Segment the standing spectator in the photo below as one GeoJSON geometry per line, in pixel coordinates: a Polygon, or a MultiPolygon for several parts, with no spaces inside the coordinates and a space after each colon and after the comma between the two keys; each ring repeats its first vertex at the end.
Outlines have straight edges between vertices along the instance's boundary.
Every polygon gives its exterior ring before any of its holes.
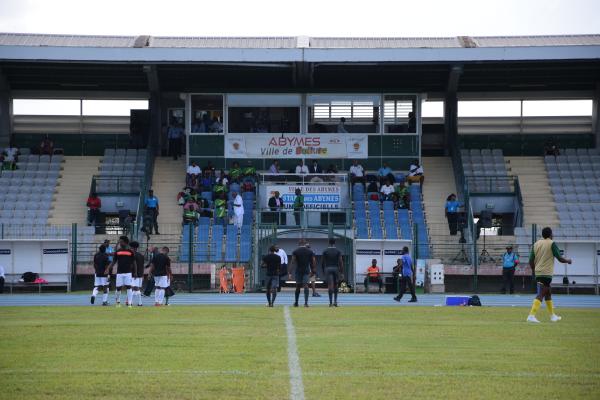
{"type": "Polygon", "coordinates": [[[177,160],[181,153],[182,142],[182,138],[184,134],[184,131],[181,124],[177,123],[168,127],[167,135],[169,142],[169,155],[173,157],[173,160],[177,160]]]}
{"type": "Polygon", "coordinates": [[[0,264],[0,294],[4,293],[5,277],[5,270],[4,266],[0,264]]]}
{"type": "Polygon", "coordinates": [[[309,172],[309,171],[308,167],[304,164],[304,160],[300,159],[302,160],[299,160],[297,165],[295,169],[295,173],[298,174],[308,174],[309,172]]]}
{"type": "Polygon", "coordinates": [[[313,160],[313,162],[309,169],[309,173],[312,174],[322,174],[323,172],[323,171],[317,160],[313,160]]]}
{"type": "Polygon", "coordinates": [[[153,190],[149,190],[148,195],[146,198],[144,203],[146,212],[151,216],[152,224],[150,227],[150,231],[146,234],[152,234],[152,229],[153,227],[156,235],[160,234],[158,231],[158,223],[157,219],[159,214],[159,200],[154,194],[153,190]]]}
{"type": "Polygon", "coordinates": [[[353,164],[350,168],[349,170],[351,177],[352,184],[353,183],[359,182],[364,184],[364,169],[361,164],[360,165],[357,159],[353,160],[353,164]]]}
{"type": "Polygon", "coordinates": [[[214,205],[215,211],[214,210],[215,219],[215,223],[219,223],[223,225],[227,225],[227,201],[224,193],[223,192],[218,195],[218,198],[214,201],[214,205]]]}
{"type": "Polygon", "coordinates": [[[392,171],[389,167],[387,162],[383,162],[383,166],[378,170],[378,176],[380,184],[383,184],[386,179],[392,183],[396,182],[395,181],[395,178],[392,171]]]}
{"type": "Polygon", "coordinates": [[[348,132],[345,126],[346,119],[343,117],[341,117],[338,124],[336,129],[337,133],[348,133],[348,132]]]}
{"type": "Polygon", "coordinates": [[[445,213],[448,223],[449,227],[450,235],[457,235],[458,227],[458,214],[460,203],[456,199],[456,194],[450,194],[446,200],[445,209],[445,213]]]}
{"type": "Polygon", "coordinates": [[[273,195],[268,201],[268,205],[272,214],[272,221],[278,224],[285,225],[284,216],[285,218],[285,213],[280,213],[283,208],[283,202],[278,191],[274,191],[273,195]]]}
{"type": "Polygon", "coordinates": [[[388,200],[392,200],[392,195],[394,192],[394,187],[387,178],[386,179],[380,189],[381,196],[381,200],[383,201],[388,200]]]}
{"type": "Polygon", "coordinates": [[[417,298],[415,292],[415,288],[413,282],[414,271],[414,267],[412,259],[409,254],[409,249],[405,246],[402,251],[402,255],[400,259],[397,260],[397,264],[394,268],[394,272],[401,273],[400,288],[398,294],[393,300],[400,302],[401,299],[406,290],[407,285],[411,294],[411,300],[408,302],[417,302],[417,298]]]}
{"type": "Polygon", "coordinates": [[[368,286],[370,282],[378,283],[379,287],[379,293],[382,293],[383,283],[380,273],[379,268],[377,265],[377,260],[372,258],[372,264],[368,267],[366,275],[364,279],[365,292],[369,293],[368,292],[368,286]]]}
{"type": "Polygon", "coordinates": [[[19,150],[12,144],[12,138],[9,147],[5,148],[2,154],[3,163],[0,166],[2,169],[9,170],[16,170],[16,164],[18,161],[19,150]]]}
{"type": "Polygon", "coordinates": [[[424,171],[421,165],[420,164],[418,159],[416,159],[410,164],[409,169],[409,173],[407,179],[408,183],[410,184],[414,183],[419,182],[421,186],[423,186],[424,180],[424,171]]]}
{"type": "Polygon", "coordinates": [[[560,155],[560,151],[557,144],[552,140],[550,140],[545,144],[544,151],[545,155],[555,156],[555,157],[560,155]]]}
{"type": "Polygon", "coordinates": [[[240,230],[243,224],[244,208],[242,197],[236,192],[232,192],[233,202],[234,219],[233,224],[240,230]]]}
{"type": "Polygon", "coordinates": [[[278,291],[281,291],[281,285],[285,280],[288,274],[288,258],[287,254],[284,249],[282,249],[279,245],[275,244],[276,250],[276,254],[280,257],[281,261],[280,276],[280,284],[278,287],[278,291]]]}
{"type": "Polygon", "coordinates": [[[502,273],[503,277],[503,285],[501,290],[502,294],[506,294],[506,289],[508,286],[510,294],[514,294],[514,276],[516,268],[519,263],[519,257],[514,253],[511,245],[506,247],[506,252],[502,255],[503,265],[502,273]]]}
{"type": "Polygon", "coordinates": [[[278,160],[274,160],[269,168],[269,173],[274,174],[279,174],[280,172],[279,168],[279,164],[278,160]]]}
{"type": "Polygon", "coordinates": [[[88,198],[86,204],[88,208],[88,226],[93,226],[95,227],[98,221],[101,207],[101,199],[98,197],[96,192],[92,192],[88,198]]]}
{"type": "Polygon", "coordinates": [[[296,265],[295,276],[296,285],[295,292],[295,301],[293,305],[294,307],[298,307],[298,302],[301,288],[304,288],[304,296],[305,302],[304,307],[308,307],[309,289],[309,278],[315,274],[316,260],[314,253],[307,247],[307,243],[302,239],[299,243],[299,247],[293,252],[292,263],[296,265]]]}
{"type": "Polygon", "coordinates": [[[219,118],[215,116],[214,118],[213,116],[212,124],[210,125],[209,132],[216,133],[222,133],[223,131],[223,125],[219,120],[219,118]]]}
{"type": "Polygon", "coordinates": [[[281,264],[281,259],[276,253],[276,247],[272,245],[269,249],[269,254],[263,257],[261,267],[267,269],[266,274],[266,294],[268,302],[268,307],[273,307],[276,298],[279,285],[281,264]]]}
{"type": "Polygon", "coordinates": [[[301,188],[296,188],[295,191],[295,196],[293,205],[294,215],[296,225],[300,226],[301,224],[301,219],[303,219],[304,201],[304,197],[301,192],[301,188]]]}
{"type": "Polygon", "coordinates": [[[198,178],[199,177],[201,173],[201,169],[200,168],[195,161],[192,161],[191,165],[187,167],[186,181],[186,185],[189,187],[196,187],[198,178]]]}
{"type": "Polygon", "coordinates": [[[54,151],[54,144],[52,140],[50,139],[48,135],[46,135],[40,145],[40,154],[43,155],[52,155],[54,151]]]}

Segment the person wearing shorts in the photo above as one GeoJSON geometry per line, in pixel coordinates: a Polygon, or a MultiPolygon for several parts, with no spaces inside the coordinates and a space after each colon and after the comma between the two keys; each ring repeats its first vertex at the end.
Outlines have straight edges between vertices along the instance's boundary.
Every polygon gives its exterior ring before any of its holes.
{"type": "Polygon", "coordinates": [[[132,304],[132,299],[133,295],[132,288],[132,281],[133,273],[136,268],[135,254],[129,246],[129,240],[127,236],[121,236],[119,240],[119,246],[116,252],[115,252],[113,261],[107,269],[107,273],[111,270],[115,264],[117,265],[116,286],[116,306],[120,308],[120,298],[122,287],[125,286],[127,293],[126,305],[131,308],[132,304]]]}
{"type": "Polygon", "coordinates": [[[262,268],[266,268],[266,294],[268,302],[268,307],[273,307],[277,294],[277,289],[279,285],[281,262],[281,257],[275,253],[277,250],[275,246],[271,246],[269,249],[269,254],[263,257],[262,264],[262,268]]]}
{"type": "Polygon", "coordinates": [[[301,288],[304,288],[304,294],[305,302],[304,307],[309,307],[308,303],[309,293],[309,278],[315,274],[316,260],[313,251],[308,247],[308,243],[302,239],[299,243],[299,247],[293,252],[292,263],[296,265],[295,276],[296,286],[294,307],[298,307],[298,302],[301,288]]]}
{"type": "Polygon", "coordinates": [[[94,282],[94,286],[91,298],[91,304],[95,304],[95,299],[99,291],[102,290],[103,294],[102,301],[103,299],[102,305],[107,307],[108,303],[108,294],[109,292],[108,283],[107,266],[110,264],[108,256],[106,253],[106,245],[100,245],[99,250],[94,256],[94,267],[95,273],[94,282]]]}
{"type": "Polygon", "coordinates": [[[335,246],[335,239],[331,238],[329,241],[329,247],[322,253],[322,265],[328,285],[329,307],[338,307],[337,299],[338,295],[338,289],[340,277],[343,272],[343,261],[341,253],[335,246]]]}
{"type": "Polygon", "coordinates": [[[155,306],[161,306],[165,296],[165,290],[169,285],[172,278],[171,265],[171,261],[168,255],[169,251],[169,247],[163,247],[160,252],[160,253],[154,256],[151,262],[148,273],[154,276],[155,286],[155,306]]]}
{"type": "Polygon", "coordinates": [[[552,229],[546,226],[542,231],[542,239],[538,240],[533,246],[529,258],[529,263],[533,273],[534,273],[537,287],[537,295],[533,302],[530,312],[527,318],[527,322],[537,323],[541,322],[536,317],[537,312],[541,306],[543,300],[545,299],[548,310],[551,316],[551,321],[556,322],[560,321],[561,317],[555,314],[551,294],[551,284],[554,273],[554,261],[555,257],[561,263],[571,264],[572,260],[561,256],[560,251],[553,239],[552,229]]]}
{"type": "Polygon", "coordinates": [[[137,241],[133,241],[130,245],[135,254],[136,266],[132,280],[133,298],[138,297],[138,301],[137,305],[142,307],[142,294],[141,289],[143,285],[144,273],[144,264],[145,262],[143,254],[138,251],[139,247],[139,243],[137,241]]]}

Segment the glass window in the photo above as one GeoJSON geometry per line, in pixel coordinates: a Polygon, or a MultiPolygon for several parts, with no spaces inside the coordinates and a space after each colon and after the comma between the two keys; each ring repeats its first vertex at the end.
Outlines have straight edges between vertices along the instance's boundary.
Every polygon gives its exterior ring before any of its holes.
{"type": "Polygon", "coordinates": [[[384,133],[416,133],[416,116],[415,112],[416,104],[416,96],[406,95],[384,95],[384,133]]]}
{"type": "Polygon", "coordinates": [[[421,114],[422,118],[444,118],[444,101],[422,101],[422,107],[421,114]]]}
{"type": "Polygon", "coordinates": [[[223,95],[191,95],[191,102],[192,119],[191,124],[191,133],[223,133],[223,95]]]}
{"type": "Polygon", "coordinates": [[[496,100],[474,101],[465,101],[458,101],[458,117],[519,117],[521,114],[521,102],[518,100],[496,100]]]}
{"type": "Polygon", "coordinates": [[[228,107],[228,131],[232,133],[300,133],[300,128],[299,120],[300,107],[228,107]]]}
{"type": "Polygon", "coordinates": [[[13,115],[46,115],[79,116],[81,111],[80,109],[81,105],[78,99],[73,100],[57,99],[13,99],[13,115]]]}
{"type": "Polygon", "coordinates": [[[130,116],[131,110],[134,109],[140,110],[138,109],[148,110],[148,100],[83,100],[82,108],[83,110],[83,115],[96,116],[130,116]]]}
{"type": "Polygon", "coordinates": [[[592,116],[592,100],[523,100],[523,116],[592,116]]]}
{"type": "Polygon", "coordinates": [[[307,97],[309,121],[308,129],[309,133],[375,133],[379,132],[379,96],[373,95],[311,95],[307,97]]]}

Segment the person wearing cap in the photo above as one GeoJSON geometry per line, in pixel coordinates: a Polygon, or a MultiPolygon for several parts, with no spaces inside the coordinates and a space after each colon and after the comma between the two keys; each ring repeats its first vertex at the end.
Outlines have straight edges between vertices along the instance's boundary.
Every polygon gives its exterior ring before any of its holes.
{"type": "Polygon", "coordinates": [[[516,268],[519,263],[519,259],[518,255],[513,252],[512,244],[506,247],[506,252],[502,255],[503,266],[502,270],[503,280],[503,285],[501,290],[502,294],[506,294],[506,289],[508,285],[510,295],[514,293],[514,275],[516,268]]]}

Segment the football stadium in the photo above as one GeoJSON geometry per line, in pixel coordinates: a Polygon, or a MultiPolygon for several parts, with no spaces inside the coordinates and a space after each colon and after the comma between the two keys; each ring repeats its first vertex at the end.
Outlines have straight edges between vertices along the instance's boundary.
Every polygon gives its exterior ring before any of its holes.
{"type": "Polygon", "coordinates": [[[0,33],[0,352],[1,399],[157,398],[197,399],[450,398],[599,398],[600,385],[600,35],[396,37],[265,36],[255,37],[116,35],[102,35],[0,33]]]}

